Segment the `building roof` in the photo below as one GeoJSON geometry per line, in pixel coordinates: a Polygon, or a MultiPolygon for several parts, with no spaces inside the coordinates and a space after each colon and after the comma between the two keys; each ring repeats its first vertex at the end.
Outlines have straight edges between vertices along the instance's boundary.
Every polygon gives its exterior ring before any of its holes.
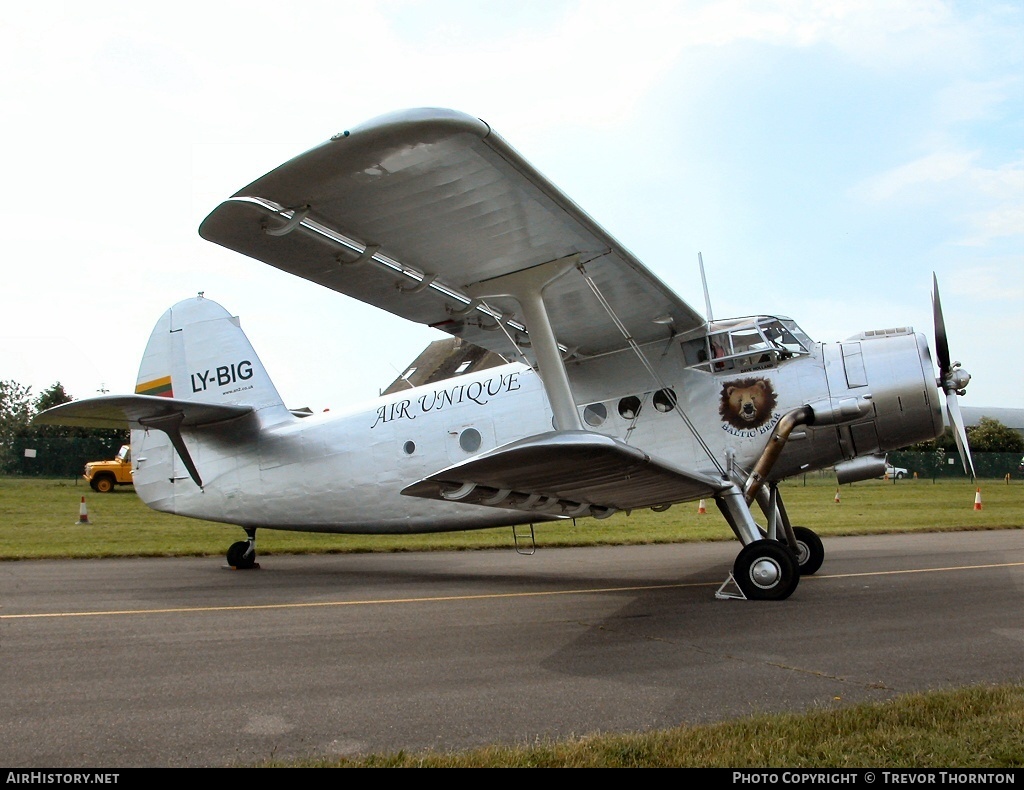
{"type": "MultiPolygon", "coordinates": [[[[971,427],[977,426],[983,417],[993,419],[1006,426],[1024,434],[1024,408],[1000,407],[988,407],[966,406],[961,405],[960,410],[966,426],[971,427]]],[[[948,425],[948,417],[944,419],[948,425]]]]}
{"type": "Polygon", "coordinates": [[[472,371],[476,371],[505,364],[506,360],[498,354],[492,352],[458,338],[445,338],[430,343],[406,368],[402,375],[393,381],[381,394],[390,394],[414,387],[448,379],[472,371]]]}

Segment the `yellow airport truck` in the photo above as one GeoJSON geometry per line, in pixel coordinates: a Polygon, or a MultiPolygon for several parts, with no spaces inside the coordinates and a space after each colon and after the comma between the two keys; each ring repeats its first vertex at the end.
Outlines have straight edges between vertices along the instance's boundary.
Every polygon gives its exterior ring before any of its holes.
{"type": "Polygon", "coordinates": [[[100,493],[112,492],[117,485],[129,485],[133,484],[130,450],[130,445],[122,445],[115,459],[110,460],[89,462],[85,465],[84,478],[94,490],[100,493]]]}

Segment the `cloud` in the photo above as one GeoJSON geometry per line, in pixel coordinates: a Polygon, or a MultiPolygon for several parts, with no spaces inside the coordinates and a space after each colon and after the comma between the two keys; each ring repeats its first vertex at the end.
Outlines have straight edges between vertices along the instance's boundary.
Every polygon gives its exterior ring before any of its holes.
{"type": "Polygon", "coordinates": [[[1018,102],[1022,89],[1022,80],[1017,78],[1004,77],[990,80],[972,80],[958,79],[939,90],[936,97],[937,109],[937,119],[940,123],[949,124],[997,119],[1004,115],[1009,102],[1018,102]]]}
{"type": "Polygon", "coordinates": [[[1024,236],[1024,158],[992,167],[980,165],[981,151],[946,150],[932,153],[866,179],[854,188],[853,193],[869,203],[897,203],[912,207],[941,201],[955,214],[952,219],[965,230],[957,243],[968,246],[981,246],[995,239],[1024,236]]]}
{"type": "Polygon", "coordinates": [[[977,152],[943,151],[927,155],[867,179],[858,187],[858,191],[868,199],[878,202],[888,201],[903,193],[916,189],[924,196],[932,186],[959,180],[966,180],[978,155],[977,152]]]}
{"type": "MultiPolygon", "coordinates": [[[[961,298],[989,302],[994,301],[1024,303],[1024,260],[1018,258],[1017,262],[1003,261],[1000,265],[978,266],[969,266],[951,273],[949,277],[949,286],[961,298]]],[[[1012,317],[1013,323],[1017,328],[1024,328],[1024,311],[1015,311],[1012,317]]]]}

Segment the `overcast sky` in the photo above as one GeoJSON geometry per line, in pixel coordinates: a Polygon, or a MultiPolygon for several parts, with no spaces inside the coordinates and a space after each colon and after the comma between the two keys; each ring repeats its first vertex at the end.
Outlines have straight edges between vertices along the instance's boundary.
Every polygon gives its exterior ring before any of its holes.
{"type": "Polygon", "coordinates": [[[951,352],[974,377],[962,406],[1024,406],[1024,3],[1012,2],[785,0],[698,2],[379,0],[165,3],[94,1],[7,4],[0,27],[0,99],[3,111],[3,279],[0,294],[0,378],[31,386],[34,396],[59,380],[74,398],[133,390],[142,353],[156,319],[171,305],[200,291],[236,315],[289,406],[319,410],[373,397],[393,380],[427,343],[444,336],[201,240],[196,228],[221,200],[284,161],[363,121],[392,110],[426,106],[455,108],[484,120],[702,314],[705,303],[696,256],[702,252],[715,318],[764,313],[790,315],[817,341],[838,341],[863,330],[910,325],[933,341],[930,294],[933,270],[938,275],[951,352]]]}

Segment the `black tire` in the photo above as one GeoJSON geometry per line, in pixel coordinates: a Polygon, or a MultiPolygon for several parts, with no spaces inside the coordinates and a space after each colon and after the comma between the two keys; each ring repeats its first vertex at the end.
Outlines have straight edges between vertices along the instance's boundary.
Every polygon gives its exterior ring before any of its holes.
{"type": "Polygon", "coordinates": [[[824,558],[824,548],[822,542],[815,532],[808,528],[797,526],[793,530],[797,543],[795,550],[801,575],[811,575],[821,568],[824,558]]]}
{"type": "Polygon", "coordinates": [[[108,493],[113,491],[115,486],[115,482],[113,477],[109,475],[102,475],[94,479],[93,484],[94,489],[99,493],[108,493]]]}
{"type": "Polygon", "coordinates": [[[744,547],[735,560],[733,574],[735,581],[747,599],[754,600],[782,600],[788,598],[797,587],[800,577],[799,567],[795,554],[784,544],[771,540],[758,540],[744,547]]]}
{"type": "Polygon", "coordinates": [[[226,558],[228,565],[237,569],[249,569],[254,567],[256,558],[254,552],[246,558],[245,553],[249,548],[249,541],[239,541],[232,544],[227,551],[226,558]]]}

